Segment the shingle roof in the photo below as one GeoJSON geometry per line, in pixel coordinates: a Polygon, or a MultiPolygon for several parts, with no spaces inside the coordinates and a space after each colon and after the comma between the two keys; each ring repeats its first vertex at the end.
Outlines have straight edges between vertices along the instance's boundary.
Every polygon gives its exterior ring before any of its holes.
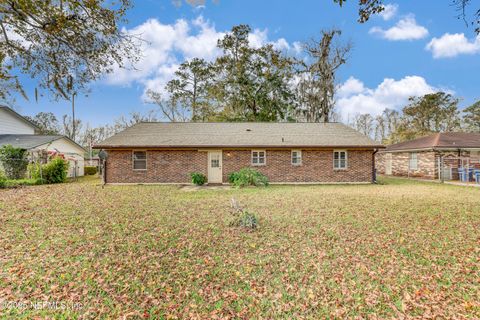
{"type": "Polygon", "coordinates": [[[480,133],[438,133],[431,135],[408,141],[387,146],[386,151],[410,150],[427,149],[435,148],[439,149],[444,148],[480,148],[480,133]]]}
{"type": "Polygon", "coordinates": [[[33,149],[39,146],[61,139],[65,139],[85,151],[85,149],[80,145],[66,136],[58,135],[43,135],[21,134],[0,134],[0,147],[7,145],[11,145],[17,148],[27,149],[25,150],[33,149]]]}
{"type": "Polygon", "coordinates": [[[135,125],[109,138],[94,147],[99,148],[140,147],[301,147],[365,147],[378,148],[383,146],[342,123],[176,123],[144,122],[135,125]]]}
{"type": "Polygon", "coordinates": [[[63,136],[57,135],[31,135],[27,134],[21,135],[6,134],[4,135],[0,135],[0,147],[7,145],[12,145],[13,147],[20,148],[28,150],[53,141],[63,138],[63,136]]]}

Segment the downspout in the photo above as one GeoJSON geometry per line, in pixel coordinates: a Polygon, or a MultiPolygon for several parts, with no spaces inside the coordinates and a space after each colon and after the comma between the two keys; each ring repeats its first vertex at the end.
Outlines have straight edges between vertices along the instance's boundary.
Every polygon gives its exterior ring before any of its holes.
{"type": "Polygon", "coordinates": [[[378,151],[378,149],[374,149],[374,152],[372,154],[372,183],[375,184],[377,183],[376,176],[375,160],[375,156],[378,151]]]}

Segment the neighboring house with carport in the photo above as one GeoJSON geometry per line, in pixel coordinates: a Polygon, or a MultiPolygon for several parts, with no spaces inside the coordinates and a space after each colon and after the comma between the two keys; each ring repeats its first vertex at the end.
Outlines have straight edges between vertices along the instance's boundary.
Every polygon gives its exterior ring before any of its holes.
{"type": "Polygon", "coordinates": [[[70,162],[69,163],[68,177],[84,176],[84,157],[85,149],[67,137],[59,135],[43,135],[37,134],[39,130],[34,124],[10,108],[4,106],[0,106],[0,146],[9,145],[27,150],[31,161],[51,156],[59,156],[70,162]]]}
{"type": "Polygon", "coordinates": [[[388,175],[414,177],[433,179],[455,180],[459,179],[459,170],[475,170],[480,169],[480,133],[467,133],[460,132],[456,133],[438,133],[416,139],[387,146],[387,148],[377,153],[377,169],[379,173],[388,175]]]}
{"type": "Polygon", "coordinates": [[[227,183],[229,174],[245,167],[253,168],[264,174],[274,183],[371,183],[375,178],[375,152],[383,146],[351,128],[339,123],[155,123],[144,122],[135,125],[109,138],[95,146],[96,149],[103,149],[109,154],[106,162],[105,183],[190,183],[190,173],[197,172],[205,174],[210,184],[227,183]]]}

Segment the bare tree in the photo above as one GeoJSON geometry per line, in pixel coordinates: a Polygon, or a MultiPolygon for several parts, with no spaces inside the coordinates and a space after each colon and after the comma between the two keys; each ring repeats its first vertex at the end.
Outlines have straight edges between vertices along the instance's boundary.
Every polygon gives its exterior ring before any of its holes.
{"type": "Polygon", "coordinates": [[[72,117],[71,117],[67,115],[63,115],[62,120],[63,127],[62,130],[62,134],[73,140],[77,141],[77,133],[82,131],[82,121],[79,119],[75,119],[75,125],[73,125],[72,117]]]}
{"type": "Polygon", "coordinates": [[[336,73],[340,67],[346,63],[353,44],[349,43],[343,44],[334,40],[342,34],[340,30],[332,29],[334,30],[322,31],[322,36],[320,40],[312,40],[304,45],[306,51],[311,61],[310,63],[301,62],[301,70],[299,76],[300,79],[297,88],[297,93],[300,103],[299,111],[305,120],[311,122],[329,122],[335,105],[336,73]]]}
{"type": "Polygon", "coordinates": [[[158,121],[157,111],[152,109],[145,113],[135,112],[130,112],[128,117],[124,116],[123,115],[115,119],[113,126],[115,133],[119,132],[136,124],[143,122],[153,122],[158,121]]]}
{"type": "Polygon", "coordinates": [[[94,145],[108,138],[116,133],[114,127],[111,125],[107,125],[96,127],[91,127],[87,124],[84,131],[79,134],[79,142],[82,146],[87,147],[91,144],[94,145]]]}
{"type": "Polygon", "coordinates": [[[163,94],[152,90],[148,90],[146,94],[153,104],[157,105],[164,118],[172,122],[185,122],[190,120],[189,112],[189,108],[183,104],[177,102],[171,99],[164,98],[163,94]]]}
{"type": "Polygon", "coordinates": [[[382,116],[384,115],[380,115],[375,117],[374,122],[375,122],[374,127],[374,135],[373,137],[375,141],[383,142],[387,136],[386,119],[382,116]]]}
{"type": "Polygon", "coordinates": [[[374,129],[374,118],[369,114],[357,114],[354,118],[352,124],[351,124],[353,128],[354,128],[361,133],[370,137],[373,137],[374,129]]]}
{"type": "MultiPolygon", "coordinates": [[[[103,125],[96,127],[92,127],[87,123],[84,130],[81,130],[83,126],[76,128],[78,138],[76,139],[81,145],[86,147],[90,144],[96,144],[125,129],[141,122],[151,122],[158,121],[157,112],[156,110],[150,110],[145,113],[133,112],[126,116],[121,116],[117,118],[110,124],[103,125]]],[[[68,128],[63,130],[68,137],[71,129],[71,119],[64,115],[64,127],[68,128]]]]}
{"type": "Polygon", "coordinates": [[[36,124],[39,129],[39,133],[48,135],[49,134],[53,134],[51,135],[58,134],[61,130],[58,121],[54,114],[51,112],[39,112],[35,116],[31,117],[27,116],[24,117],[28,119],[35,124],[36,124]]]}
{"type": "MultiPolygon", "coordinates": [[[[385,131],[386,129],[384,140],[392,140],[392,134],[397,131],[398,127],[400,126],[401,120],[401,115],[398,111],[386,108],[383,112],[382,115],[385,121],[385,131]]],[[[389,141],[392,142],[393,144],[393,141],[389,141]]]]}

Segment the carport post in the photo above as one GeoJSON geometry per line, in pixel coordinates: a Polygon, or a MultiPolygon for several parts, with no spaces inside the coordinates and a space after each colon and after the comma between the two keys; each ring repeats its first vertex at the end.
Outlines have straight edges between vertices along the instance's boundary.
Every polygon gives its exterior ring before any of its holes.
{"type": "Polygon", "coordinates": [[[466,171],[466,175],[467,185],[471,184],[470,183],[470,160],[468,157],[467,162],[466,171]]]}
{"type": "Polygon", "coordinates": [[[442,184],[443,182],[444,184],[444,162],[443,155],[440,155],[439,160],[439,176],[442,184]]]}

